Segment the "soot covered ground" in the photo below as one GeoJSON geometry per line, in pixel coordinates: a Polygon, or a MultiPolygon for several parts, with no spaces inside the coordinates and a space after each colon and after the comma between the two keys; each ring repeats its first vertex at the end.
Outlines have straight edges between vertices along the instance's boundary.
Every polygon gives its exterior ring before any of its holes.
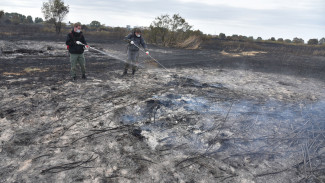
{"type": "Polygon", "coordinates": [[[125,45],[119,42],[106,44],[102,43],[91,45],[100,50],[107,52],[109,56],[93,51],[86,52],[87,70],[88,80],[70,81],[68,55],[63,42],[1,41],[0,70],[0,144],[0,182],[206,182],[325,182],[325,128],[324,57],[300,56],[278,52],[261,52],[255,51],[236,53],[230,53],[213,50],[190,50],[155,47],[151,46],[150,53],[165,66],[166,70],[144,55],[140,55],[140,70],[133,76],[121,77],[125,55],[125,45]]]}

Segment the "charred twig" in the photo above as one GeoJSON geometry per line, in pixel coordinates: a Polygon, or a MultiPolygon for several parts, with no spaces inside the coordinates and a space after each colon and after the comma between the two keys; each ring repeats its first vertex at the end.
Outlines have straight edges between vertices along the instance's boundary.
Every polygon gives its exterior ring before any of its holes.
{"type": "Polygon", "coordinates": [[[230,112],[235,101],[232,102],[230,107],[224,120],[224,122],[226,122],[230,112]]]}
{"type": "Polygon", "coordinates": [[[95,132],[97,133],[93,133],[79,138],[71,142],[72,145],[74,143],[85,138],[87,138],[97,134],[103,133],[105,132],[95,132]]]}
{"type": "Polygon", "coordinates": [[[32,161],[34,161],[42,157],[51,156],[53,154],[43,154],[45,155],[41,155],[32,159],[32,161]]]}
{"type": "MultiPolygon", "coordinates": [[[[205,153],[201,154],[200,155],[191,157],[192,158],[187,158],[181,161],[175,165],[175,167],[179,166],[181,164],[186,162],[187,161],[192,161],[192,163],[188,165],[182,167],[179,169],[183,169],[190,166],[194,164],[200,164],[198,165],[203,166],[202,164],[199,163],[199,159],[202,158],[209,158],[209,156],[207,156],[215,153],[213,152],[212,152],[208,154],[205,153]],[[195,160],[196,159],[198,160],[195,160]]],[[[206,166],[205,164],[204,167],[205,166],[206,166]]]]}
{"type": "Polygon", "coordinates": [[[312,168],[310,156],[309,149],[307,144],[305,144],[306,153],[308,158],[310,169],[312,172],[312,168]]]}
{"type": "Polygon", "coordinates": [[[197,161],[193,162],[190,164],[182,167],[179,169],[183,169],[188,167],[192,165],[197,163],[197,161]]]}
{"type": "Polygon", "coordinates": [[[93,159],[93,154],[90,158],[84,161],[79,161],[71,163],[69,163],[65,164],[52,167],[49,168],[41,171],[41,174],[52,173],[58,173],[64,171],[73,169],[81,166],[82,165],[90,162],[93,161],[98,158],[98,156],[94,158],[93,159]]]}
{"type": "Polygon", "coordinates": [[[285,169],[273,172],[268,172],[260,174],[255,175],[255,177],[261,177],[265,176],[278,174],[289,170],[292,168],[287,168],[285,169]]]}
{"type": "Polygon", "coordinates": [[[181,147],[185,145],[187,145],[187,143],[183,143],[183,144],[177,146],[172,149],[176,149],[181,147]]]}
{"type": "Polygon", "coordinates": [[[321,135],[322,134],[317,134],[317,135],[309,145],[310,146],[306,148],[308,148],[308,150],[312,149],[313,145],[314,146],[317,141],[320,141],[320,139],[318,139],[321,135]]]}
{"type": "Polygon", "coordinates": [[[72,124],[67,127],[63,128],[64,131],[62,132],[60,136],[62,136],[73,126],[79,122],[76,122],[72,124]]]}
{"type": "Polygon", "coordinates": [[[301,146],[302,150],[303,159],[304,171],[305,177],[307,175],[306,170],[306,154],[303,146],[301,146]]]}
{"type": "Polygon", "coordinates": [[[105,179],[110,179],[119,178],[119,177],[131,180],[135,178],[131,177],[129,177],[117,175],[111,175],[113,176],[105,177],[105,179]]]}
{"type": "Polygon", "coordinates": [[[158,142],[160,143],[164,141],[173,137],[175,136],[169,136],[162,139],[159,139],[158,142]]]}
{"type": "Polygon", "coordinates": [[[132,127],[133,125],[126,124],[128,125],[123,125],[113,128],[109,128],[97,130],[91,130],[89,131],[100,132],[105,132],[119,129],[123,129],[128,127],[132,127]]]}
{"type": "Polygon", "coordinates": [[[156,120],[156,114],[158,110],[160,107],[160,106],[159,104],[156,108],[156,110],[155,108],[153,113],[154,119],[154,124],[156,120]]]}
{"type": "Polygon", "coordinates": [[[87,138],[98,134],[103,133],[114,130],[126,128],[127,127],[131,125],[124,125],[119,127],[109,129],[101,130],[92,130],[90,131],[95,131],[97,132],[84,136],[79,138],[71,142],[72,145],[74,143],[85,138],[87,138]]]}
{"type": "Polygon", "coordinates": [[[163,149],[159,150],[160,152],[172,150],[174,148],[169,148],[167,149],[163,149]]]}
{"type": "Polygon", "coordinates": [[[199,158],[197,156],[195,157],[187,158],[177,163],[175,166],[176,167],[183,163],[187,161],[190,161],[194,159],[199,158]]]}
{"type": "Polygon", "coordinates": [[[188,143],[183,143],[183,144],[173,147],[166,149],[162,149],[158,151],[164,152],[162,151],[167,151],[179,148],[187,144],[188,143]]]}
{"type": "Polygon", "coordinates": [[[190,157],[189,157],[177,163],[175,166],[176,167],[183,163],[187,161],[190,161],[201,158],[201,157],[205,156],[205,154],[201,154],[196,156],[190,157]]]}
{"type": "Polygon", "coordinates": [[[160,156],[165,156],[173,154],[171,153],[168,153],[159,155],[160,156]]]}
{"type": "Polygon", "coordinates": [[[109,179],[118,178],[120,176],[116,175],[111,175],[113,176],[106,177],[104,178],[109,179]]]}

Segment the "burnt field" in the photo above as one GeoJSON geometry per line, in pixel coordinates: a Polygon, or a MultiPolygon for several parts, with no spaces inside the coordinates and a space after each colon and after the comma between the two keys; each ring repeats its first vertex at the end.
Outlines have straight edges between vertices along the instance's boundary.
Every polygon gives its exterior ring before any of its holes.
{"type": "Polygon", "coordinates": [[[106,52],[109,56],[91,50],[85,53],[88,80],[82,80],[79,73],[77,81],[72,81],[69,76],[70,63],[67,51],[63,42],[26,41],[0,41],[0,182],[243,182],[247,183],[282,182],[325,182],[325,57],[291,53],[277,50],[222,51],[208,48],[193,50],[166,48],[150,46],[150,52],[166,69],[144,55],[140,55],[140,68],[135,75],[121,76],[126,52],[125,44],[118,42],[89,44],[95,48],[106,52]]]}

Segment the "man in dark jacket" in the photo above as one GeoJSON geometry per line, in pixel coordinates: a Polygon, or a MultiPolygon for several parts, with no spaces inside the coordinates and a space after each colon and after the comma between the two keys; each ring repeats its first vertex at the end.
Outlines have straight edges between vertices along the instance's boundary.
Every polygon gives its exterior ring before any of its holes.
{"type": "Polygon", "coordinates": [[[149,53],[147,50],[147,46],[142,36],[141,35],[141,30],[137,28],[135,29],[134,29],[133,33],[132,33],[125,37],[125,40],[129,43],[128,46],[127,53],[128,57],[127,61],[128,61],[125,65],[123,75],[127,75],[127,71],[130,65],[132,66],[132,74],[134,75],[137,68],[137,64],[139,55],[139,49],[140,45],[145,49],[147,56],[149,53]]]}
{"type": "Polygon", "coordinates": [[[71,78],[72,76],[73,80],[76,80],[76,65],[79,64],[81,69],[82,75],[82,79],[86,79],[85,71],[86,72],[85,66],[84,49],[89,47],[87,44],[82,32],[81,31],[81,24],[79,23],[75,23],[73,29],[67,36],[66,44],[69,50],[70,55],[71,69],[71,78]]]}

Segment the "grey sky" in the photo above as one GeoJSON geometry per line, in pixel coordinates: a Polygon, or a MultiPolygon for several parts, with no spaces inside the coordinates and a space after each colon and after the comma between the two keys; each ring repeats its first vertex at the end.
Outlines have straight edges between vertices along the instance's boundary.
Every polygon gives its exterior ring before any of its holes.
{"type": "MultiPolygon", "coordinates": [[[[165,14],[173,14],[178,13],[189,22],[190,25],[193,25],[193,29],[198,29],[208,34],[219,34],[221,31],[227,35],[237,34],[256,37],[261,36],[264,40],[271,37],[282,38],[290,38],[299,37],[307,40],[313,38],[320,38],[325,37],[325,0],[213,0],[215,1],[207,0],[163,0],[158,1],[154,0],[111,0],[107,1],[103,0],[64,0],[70,7],[70,12],[64,21],[78,22],[88,24],[93,20],[97,20],[104,24],[111,26],[124,26],[128,25],[135,26],[149,26],[155,17],[165,14]]],[[[1,4],[0,8],[7,12],[16,12],[27,15],[43,17],[40,9],[44,1],[36,0],[1,0],[1,4]]]]}

